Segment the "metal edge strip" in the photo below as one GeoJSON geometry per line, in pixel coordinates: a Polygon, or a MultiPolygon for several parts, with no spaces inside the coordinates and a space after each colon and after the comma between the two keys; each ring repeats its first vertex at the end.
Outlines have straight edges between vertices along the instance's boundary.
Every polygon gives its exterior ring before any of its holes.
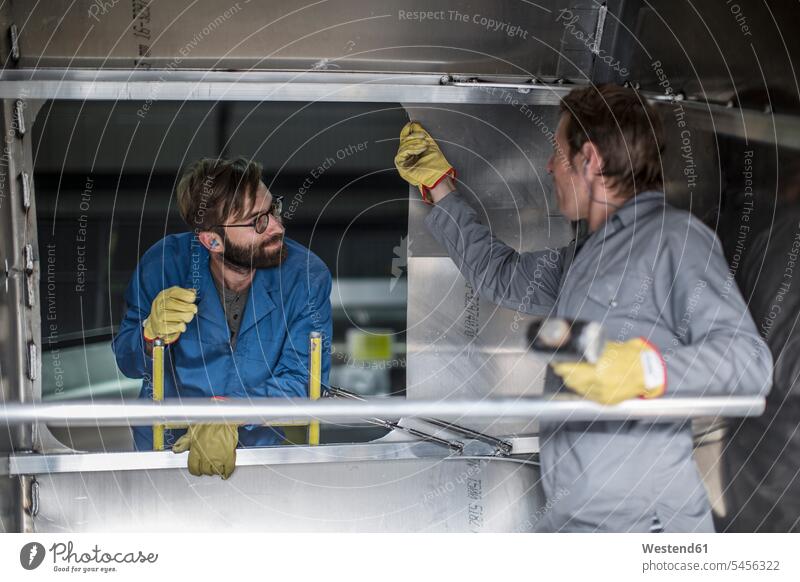
{"type": "MultiPolygon", "coordinates": [[[[250,466],[331,463],[355,463],[375,461],[424,459],[439,460],[466,460],[479,458],[528,464],[526,459],[503,457],[485,457],[450,455],[445,448],[427,443],[413,441],[409,442],[343,444],[312,446],[284,446],[244,449],[237,449],[237,467],[250,466]]],[[[169,451],[156,452],[129,452],[61,454],[42,455],[30,453],[11,455],[4,460],[0,474],[9,476],[96,472],[177,469],[187,469],[187,453],[176,454],[169,451]]]]}

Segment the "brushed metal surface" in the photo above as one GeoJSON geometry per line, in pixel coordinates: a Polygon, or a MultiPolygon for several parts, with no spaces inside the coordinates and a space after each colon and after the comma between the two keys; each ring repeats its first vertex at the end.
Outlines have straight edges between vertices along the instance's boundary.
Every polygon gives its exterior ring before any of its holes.
{"type": "Polygon", "coordinates": [[[310,71],[287,72],[273,71],[187,71],[183,70],[161,71],[129,70],[125,71],[66,69],[55,70],[41,69],[6,70],[0,73],[0,98],[7,99],[19,98],[124,101],[143,101],[145,113],[153,101],[279,101],[368,102],[467,103],[500,104],[511,93],[521,103],[532,105],[555,105],[572,87],[544,84],[533,86],[524,92],[471,85],[460,86],[441,84],[442,75],[391,73],[361,73],[310,71]]]}
{"type": "MultiPolygon", "coordinates": [[[[236,467],[259,465],[282,465],[351,462],[400,459],[435,458],[444,458],[450,455],[449,450],[434,444],[416,441],[405,435],[405,442],[382,442],[309,446],[283,446],[237,449],[236,467]]],[[[188,453],[176,454],[170,451],[142,451],[136,452],[60,454],[27,454],[13,455],[7,459],[7,475],[24,475],[48,473],[73,473],[107,471],[129,471],[185,468],[188,453]]]]}
{"type": "MultiPolygon", "coordinates": [[[[575,41],[558,19],[563,2],[548,0],[532,2],[494,2],[490,0],[452,0],[437,6],[420,0],[365,2],[330,0],[299,5],[288,0],[245,0],[221,3],[214,0],[173,0],[169,2],[96,2],[92,0],[52,0],[44,5],[18,1],[11,5],[11,21],[20,26],[20,67],[176,68],[189,69],[306,69],[360,71],[457,72],[485,74],[522,74],[585,78],[591,67],[590,48],[575,41]],[[568,59],[560,53],[568,48],[568,59]]],[[[565,6],[583,5],[581,28],[592,30],[599,5],[578,0],[569,2],[565,6]]]]}
{"type": "Polygon", "coordinates": [[[628,33],[608,50],[630,70],[629,80],[639,82],[645,90],[664,90],[657,68],[662,69],[670,86],[675,92],[683,91],[689,96],[726,100],[747,89],[769,87],[773,92],[778,89],[786,91],[797,100],[797,85],[792,66],[800,54],[800,37],[794,33],[798,5],[790,0],[777,0],[768,3],[750,2],[677,2],[669,0],[639,3],[639,9],[629,15],[628,33]]]}
{"type": "Polygon", "coordinates": [[[201,532],[252,531],[275,532],[491,532],[529,531],[544,503],[535,466],[511,460],[477,459],[421,459],[330,463],[323,465],[263,465],[239,466],[229,480],[191,476],[185,468],[126,471],[36,474],[39,490],[39,511],[32,525],[34,532],[91,532],[116,531],[201,532]]]}
{"type": "MultiPolygon", "coordinates": [[[[477,296],[423,224],[429,208],[420,202],[418,190],[410,188],[407,343],[407,394],[409,399],[483,399],[489,397],[535,396],[542,393],[546,360],[528,352],[525,332],[531,316],[488,303],[477,296]]],[[[551,183],[544,169],[552,150],[551,139],[559,117],[556,108],[530,107],[516,101],[515,94],[499,87],[493,89],[507,104],[486,109],[468,105],[443,107],[406,105],[410,118],[421,122],[436,139],[447,158],[457,171],[459,192],[475,209],[496,236],[520,252],[566,245],[572,236],[568,223],[558,215],[551,183]]],[[[457,421],[469,427],[496,436],[536,432],[536,424],[528,420],[494,419],[457,421]]]]}

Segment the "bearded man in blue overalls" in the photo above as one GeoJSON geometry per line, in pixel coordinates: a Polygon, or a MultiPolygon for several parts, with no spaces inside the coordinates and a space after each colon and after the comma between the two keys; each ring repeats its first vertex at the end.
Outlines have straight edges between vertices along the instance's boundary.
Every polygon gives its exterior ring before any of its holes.
{"type": "MultiPolygon", "coordinates": [[[[159,337],[166,344],[164,398],[307,397],[309,337],[312,330],[323,334],[322,380],[326,382],[330,366],[331,310],[331,274],[322,261],[308,249],[286,237],[279,202],[261,180],[261,165],[241,158],[235,160],[203,159],[190,166],[178,184],[177,197],[180,211],[191,232],[168,235],[143,254],[125,294],[126,312],[112,345],[119,368],[129,378],[144,378],[139,398],[152,399],[152,342],[159,337]]],[[[284,441],[280,429],[254,425],[198,424],[183,430],[165,430],[165,443],[178,452],[189,451],[189,470],[194,474],[230,476],[234,469],[236,448],[276,445],[284,441]]],[[[153,449],[153,427],[132,427],[136,450],[153,449]]]]}

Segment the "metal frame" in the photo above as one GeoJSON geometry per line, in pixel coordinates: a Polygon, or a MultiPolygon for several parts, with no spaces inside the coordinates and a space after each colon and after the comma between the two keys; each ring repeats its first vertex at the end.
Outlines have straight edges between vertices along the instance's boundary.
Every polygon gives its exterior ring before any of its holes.
{"type": "MultiPolygon", "coordinates": [[[[0,343],[5,354],[5,367],[0,378],[3,399],[21,402],[34,402],[41,398],[40,362],[41,346],[41,326],[39,306],[39,254],[36,223],[36,213],[30,128],[42,102],[19,98],[2,102],[3,137],[3,176],[0,208],[5,207],[0,217],[2,244],[0,263],[2,267],[0,287],[4,300],[0,316],[4,320],[6,337],[0,336],[0,343]]],[[[15,431],[0,437],[0,448],[31,449],[36,437],[30,428],[20,427],[15,431]]]]}
{"type": "MultiPolygon", "coordinates": [[[[342,444],[311,446],[283,446],[247,449],[237,449],[236,467],[250,466],[331,463],[356,463],[360,462],[427,458],[444,459],[451,457],[446,448],[428,443],[413,441],[409,442],[380,442],[360,444],[342,444]]],[[[187,453],[177,454],[170,451],[157,452],[131,452],[91,453],[60,455],[14,455],[10,457],[7,474],[11,476],[62,473],[79,473],[101,471],[129,471],[171,469],[185,469],[187,453]]],[[[479,458],[470,456],[455,456],[459,459],[479,458]]],[[[519,462],[527,462],[523,459],[503,459],[519,462]]]]}
{"type": "MultiPolygon", "coordinates": [[[[33,179],[32,137],[30,131],[36,116],[43,103],[30,97],[22,90],[16,99],[2,101],[3,153],[3,182],[0,186],[0,264],[0,291],[3,295],[3,304],[0,308],[0,318],[4,323],[4,330],[0,330],[0,347],[4,364],[0,368],[0,397],[4,402],[15,401],[29,403],[41,400],[41,326],[39,282],[40,272],[36,216],[36,200],[33,179]]],[[[13,531],[31,531],[34,512],[32,505],[32,477],[21,476],[15,480],[7,480],[0,489],[0,495],[15,499],[12,513],[6,512],[6,507],[0,508],[0,530],[13,531]]],[[[5,428],[0,433],[0,451],[31,451],[38,448],[37,444],[50,436],[46,426],[26,423],[5,428]]]]}
{"type": "MultiPolygon", "coordinates": [[[[40,272],[30,131],[40,100],[171,101],[280,101],[373,102],[413,104],[473,104],[527,106],[556,106],[575,85],[537,79],[483,76],[474,78],[437,74],[262,71],[39,69],[3,69],[0,73],[5,158],[8,175],[0,193],[6,206],[0,214],[4,298],[5,330],[0,332],[3,359],[0,425],[14,454],[0,461],[0,474],[15,476],[11,495],[19,500],[15,527],[20,531],[31,531],[36,508],[36,484],[31,474],[185,468],[185,456],[168,452],[37,455],[27,451],[48,451],[55,447],[46,425],[101,426],[179,422],[295,423],[299,421],[340,422],[372,417],[438,417],[456,421],[473,418],[579,421],[640,419],[654,421],[710,416],[745,416],[762,414],[765,399],[754,397],[667,398],[655,401],[633,400],[609,408],[577,398],[517,398],[452,401],[386,399],[363,402],[253,399],[248,401],[219,403],[170,401],[132,404],[41,403],[41,327],[38,292],[40,272]]],[[[650,94],[645,96],[666,115],[679,106],[687,112],[687,122],[696,128],[800,150],[800,119],[650,94]]],[[[367,444],[245,449],[238,452],[239,465],[290,464],[419,458],[423,457],[448,458],[447,449],[426,442],[396,443],[376,442],[367,444]]],[[[9,68],[20,61],[19,31],[10,21],[10,7],[0,8],[0,19],[10,28],[0,53],[9,68]]],[[[636,0],[609,1],[610,13],[635,14],[636,0]]],[[[605,35],[596,34],[603,46],[615,46],[619,28],[609,25],[605,35]]],[[[596,63],[591,76],[594,82],[614,76],[596,63]]]]}
{"type": "MultiPolygon", "coordinates": [[[[483,76],[479,78],[447,75],[392,73],[354,73],[315,71],[248,71],[244,72],[169,70],[156,70],[12,69],[0,72],[0,99],[9,100],[29,99],[179,101],[300,101],[453,104],[556,106],[567,93],[579,85],[546,82],[528,77],[515,78],[483,76]]],[[[679,107],[685,110],[692,126],[749,140],[800,149],[800,117],[785,115],[778,115],[697,101],[679,99],[654,93],[645,93],[648,100],[665,113],[679,107]]]]}
{"type": "Polygon", "coordinates": [[[316,71],[276,72],[253,71],[241,72],[172,70],[134,70],[126,71],[65,69],[19,69],[0,72],[0,99],[16,99],[23,94],[40,99],[94,100],[265,101],[375,102],[509,104],[508,90],[512,89],[518,102],[530,105],[556,105],[574,86],[544,83],[532,84],[529,79],[475,82],[470,79],[432,74],[378,73],[343,73],[316,71]]]}
{"type": "MultiPolygon", "coordinates": [[[[21,426],[15,430],[14,449],[32,449],[36,438],[32,427],[24,423],[48,421],[57,424],[66,404],[25,405],[39,400],[41,329],[37,299],[39,272],[29,128],[41,99],[130,100],[233,100],[347,101],[374,102],[556,105],[575,86],[524,78],[469,78],[434,74],[247,71],[243,72],[168,70],[117,70],[45,69],[41,70],[9,69],[0,72],[0,85],[9,173],[7,187],[11,215],[9,248],[14,250],[12,259],[6,258],[5,285],[13,284],[11,293],[18,297],[17,319],[11,318],[10,330],[17,330],[15,352],[21,356],[14,384],[21,387],[12,400],[20,402],[7,405],[0,418],[21,426]]],[[[466,403],[368,403],[351,414],[335,410],[337,406],[346,409],[355,403],[272,403],[224,413],[229,417],[233,414],[244,420],[264,417],[297,418],[306,405],[321,408],[309,408],[307,419],[336,420],[381,416],[397,417],[415,414],[456,419],[474,416],[524,417],[590,419],[628,418],[640,413],[649,418],[665,413],[683,417],[710,413],[736,415],[736,411],[763,408],[763,398],[738,401],[727,398],[723,407],[706,399],[670,400],[660,412],[658,406],[640,409],[641,403],[632,403],[610,409],[597,410],[593,404],[581,402],[527,400],[523,406],[519,400],[466,403]]],[[[748,138],[800,148],[800,119],[745,111],[708,104],[676,100],[652,93],[648,98],[660,107],[684,107],[699,126],[748,138]]],[[[115,423],[113,414],[123,413],[126,422],[132,420],[131,415],[164,421],[213,418],[213,412],[196,410],[194,404],[180,404],[180,411],[162,405],[160,417],[142,409],[134,413],[132,407],[146,405],[126,405],[124,409],[78,404],[70,412],[70,422],[87,421],[97,425],[99,413],[113,415],[105,419],[115,423]]]]}

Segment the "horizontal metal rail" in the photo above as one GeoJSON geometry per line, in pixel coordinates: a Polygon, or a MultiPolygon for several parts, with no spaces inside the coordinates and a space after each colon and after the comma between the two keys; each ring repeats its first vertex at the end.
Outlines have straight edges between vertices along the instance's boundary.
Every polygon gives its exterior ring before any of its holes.
{"type": "Polygon", "coordinates": [[[694,130],[703,130],[722,135],[737,137],[748,143],[752,141],[785,147],[796,150],[800,149],[800,116],[772,113],[680,98],[652,93],[645,93],[646,97],[667,120],[685,115],[685,121],[688,127],[694,130]]]}
{"type": "MultiPolygon", "coordinates": [[[[237,449],[236,467],[251,466],[326,463],[357,463],[371,461],[422,459],[467,459],[473,457],[453,455],[445,448],[427,442],[407,442],[339,444],[311,446],[281,446],[237,449]]],[[[171,451],[149,451],[145,452],[111,452],[54,454],[44,455],[28,453],[13,454],[8,457],[8,464],[0,463],[0,475],[27,475],[84,472],[151,470],[162,469],[186,469],[186,453],[176,454],[171,451]]]]}
{"type": "MultiPolygon", "coordinates": [[[[446,104],[500,104],[554,106],[570,91],[580,85],[545,82],[532,83],[530,78],[515,81],[507,77],[494,79],[490,76],[474,79],[427,73],[358,73],[319,71],[246,71],[48,69],[9,69],[0,72],[0,99],[119,100],[145,101],[145,106],[154,101],[298,101],[446,104]]],[[[666,115],[685,113],[690,127],[800,150],[800,116],[776,115],[644,91],[644,96],[666,115]]]]}
{"type": "Polygon", "coordinates": [[[576,397],[559,396],[551,398],[515,398],[437,401],[378,398],[361,401],[330,399],[314,401],[302,398],[260,398],[219,401],[169,399],[159,403],[145,401],[133,403],[105,402],[41,403],[6,403],[0,406],[0,426],[30,423],[44,423],[55,426],[130,426],[160,423],[187,423],[288,424],[312,420],[326,423],[353,422],[366,418],[434,417],[454,421],[469,419],[518,419],[560,421],[626,420],[638,419],[668,420],[715,416],[758,416],[764,411],[765,401],[759,397],[733,397],[666,398],[650,400],[635,399],[612,406],[604,406],[576,397]]]}
{"type": "MultiPolygon", "coordinates": [[[[173,70],[14,69],[0,72],[0,99],[24,99],[175,101],[292,101],[423,103],[472,103],[498,104],[509,103],[508,91],[499,91],[488,85],[474,84],[452,85],[446,76],[431,74],[383,73],[357,73],[310,71],[287,72],[279,71],[252,71],[240,72],[173,70]]],[[[542,83],[537,85],[521,85],[525,93],[514,91],[515,104],[540,105],[557,105],[563,96],[573,87],[542,83]]]]}

